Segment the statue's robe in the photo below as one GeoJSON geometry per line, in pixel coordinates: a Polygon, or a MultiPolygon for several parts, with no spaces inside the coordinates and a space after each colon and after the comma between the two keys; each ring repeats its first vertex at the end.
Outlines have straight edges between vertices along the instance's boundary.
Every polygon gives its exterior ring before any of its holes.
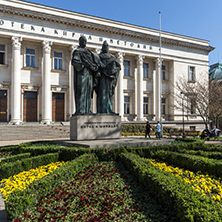
{"type": "Polygon", "coordinates": [[[76,110],[75,114],[77,115],[86,114],[92,114],[91,109],[90,111],[91,105],[91,100],[93,93],[94,77],[99,74],[97,74],[98,70],[97,70],[100,65],[100,60],[97,54],[94,53],[89,50],[84,48],[78,47],[73,53],[72,60],[72,64],[74,68],[74,88],[75,98],[76,110]]]}
{"type": "Polygon", "coordinates": [[[100,69],[100,77],[98,81],[98,84],[96,88],[97,98],[97,113],[102,113],[115,114],[113,111],[113,97],[115,90],[119,73],[121,67],[114,56],[108,53],[103,53],[103,52],[99,54],[100,59],[105,68],[100,69]]]}

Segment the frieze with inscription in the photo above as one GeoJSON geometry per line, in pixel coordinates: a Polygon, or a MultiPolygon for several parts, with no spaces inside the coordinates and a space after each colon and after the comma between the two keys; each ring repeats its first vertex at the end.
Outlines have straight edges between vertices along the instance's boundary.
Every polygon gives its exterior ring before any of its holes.
{"type": "Polygon", "coordinates": [[[143,50],[152,50],[152,46],[150,45],[144,44],[140,44],[135,42],[131,42],[123,40],[116,39],[99,36],[90,35],[82,32],[83,33],[74,32],[71,30],[53,29],[55,28],[46,27],[38,25],[22,23],[8,20],[0,18],[0,28],[4,28],[9,29],[13,31],[20,31],[32,33],[48,35],[52,37],[56,37],[78,40],[81,35],[84,35],[87,39],[90,43],[90,41],[95,42],[101,42],[101,43],[105,40],[111,45],[131,48],[143,50]]]}

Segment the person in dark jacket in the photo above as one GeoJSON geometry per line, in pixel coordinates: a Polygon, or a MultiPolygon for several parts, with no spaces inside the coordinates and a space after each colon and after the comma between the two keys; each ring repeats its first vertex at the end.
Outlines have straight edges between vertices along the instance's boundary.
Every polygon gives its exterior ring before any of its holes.
{"type": "Polygon", "coordinates": [[[207,124],[201,135],[201,139],[205,139],[203,138],[207,137],[207,141],[209,141],[209,138],[211,134],[209,130],[207,124]]]}
{"type": "Polygon", "coordinates": [[[150,139],[150,133],[151,129],[152,129],[150,124],[148,120],[146,124],[145,138],[147,138],[147,134],[149,137],[150,139]]]}

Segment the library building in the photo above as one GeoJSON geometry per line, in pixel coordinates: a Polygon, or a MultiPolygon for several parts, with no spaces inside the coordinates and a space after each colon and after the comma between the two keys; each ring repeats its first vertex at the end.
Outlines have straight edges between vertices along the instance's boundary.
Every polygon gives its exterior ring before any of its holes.
{"type": "MultiPolygon", "coordinates": [[[[193,83],[199,78],[208,80],[209,54],[214,48],[209,45],[209,41],[164,31],[161,32],[161,62],[159,55],[160,43],[158,30],[93,16],[43,5],[28,2],[20,0],[0,0],[0,122],[6,122],[14,124],[19,124],[23,122],[36,122],[49,124],[56,122],[68,121],[75,111],[74,80],[74,73],[71,61],[73,51],[78,47],[80,35],[84,35],[87,40],[86,48],[98,54],[100,53],[104,40],[109,44],[109,52],[116,57],[121,66],[113,102],[113,110],[121,116],[122,122],[143,123],[148,120],[152,123],[161,120],[165,125],[182,127],[182,110],[174,108],[174,96],[178,93],[174,86],[180,76],[185,76],[189,82],[193,83]]],[[[202,130],[204,126],[201,117],[192,112],[185,115],[185,127],[189,129],[202,130]]],[[[91,103],[91,111],[96,113],[96,94],[95,91],[91,103]]]]}

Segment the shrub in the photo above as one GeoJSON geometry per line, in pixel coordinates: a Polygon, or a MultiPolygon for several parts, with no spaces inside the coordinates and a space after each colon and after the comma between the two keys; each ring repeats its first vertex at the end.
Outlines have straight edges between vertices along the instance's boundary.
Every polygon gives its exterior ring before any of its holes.
{"type": "Polygon", "coordinates": [[[53,154],[49,153],[49,154],[42,155],[35,157],[27,158],[15,161],[15,162],[4,163],[0,165],[0,180],[14,175],[19,173],[23,171],[26,171],[39,166],[48,164],[52,162],[57,162],[59,158],[59,154],[57,153],[53,154]]]}
{"type": "Polygon", "coordinates": [[[29,158],[31,154],[29,153],[23,153],[25,154],[20,154],[8,157],[1,160],[1,164],[6,163],[13,162],[19,160],[21,160],[25,158],[29,158]]]}

